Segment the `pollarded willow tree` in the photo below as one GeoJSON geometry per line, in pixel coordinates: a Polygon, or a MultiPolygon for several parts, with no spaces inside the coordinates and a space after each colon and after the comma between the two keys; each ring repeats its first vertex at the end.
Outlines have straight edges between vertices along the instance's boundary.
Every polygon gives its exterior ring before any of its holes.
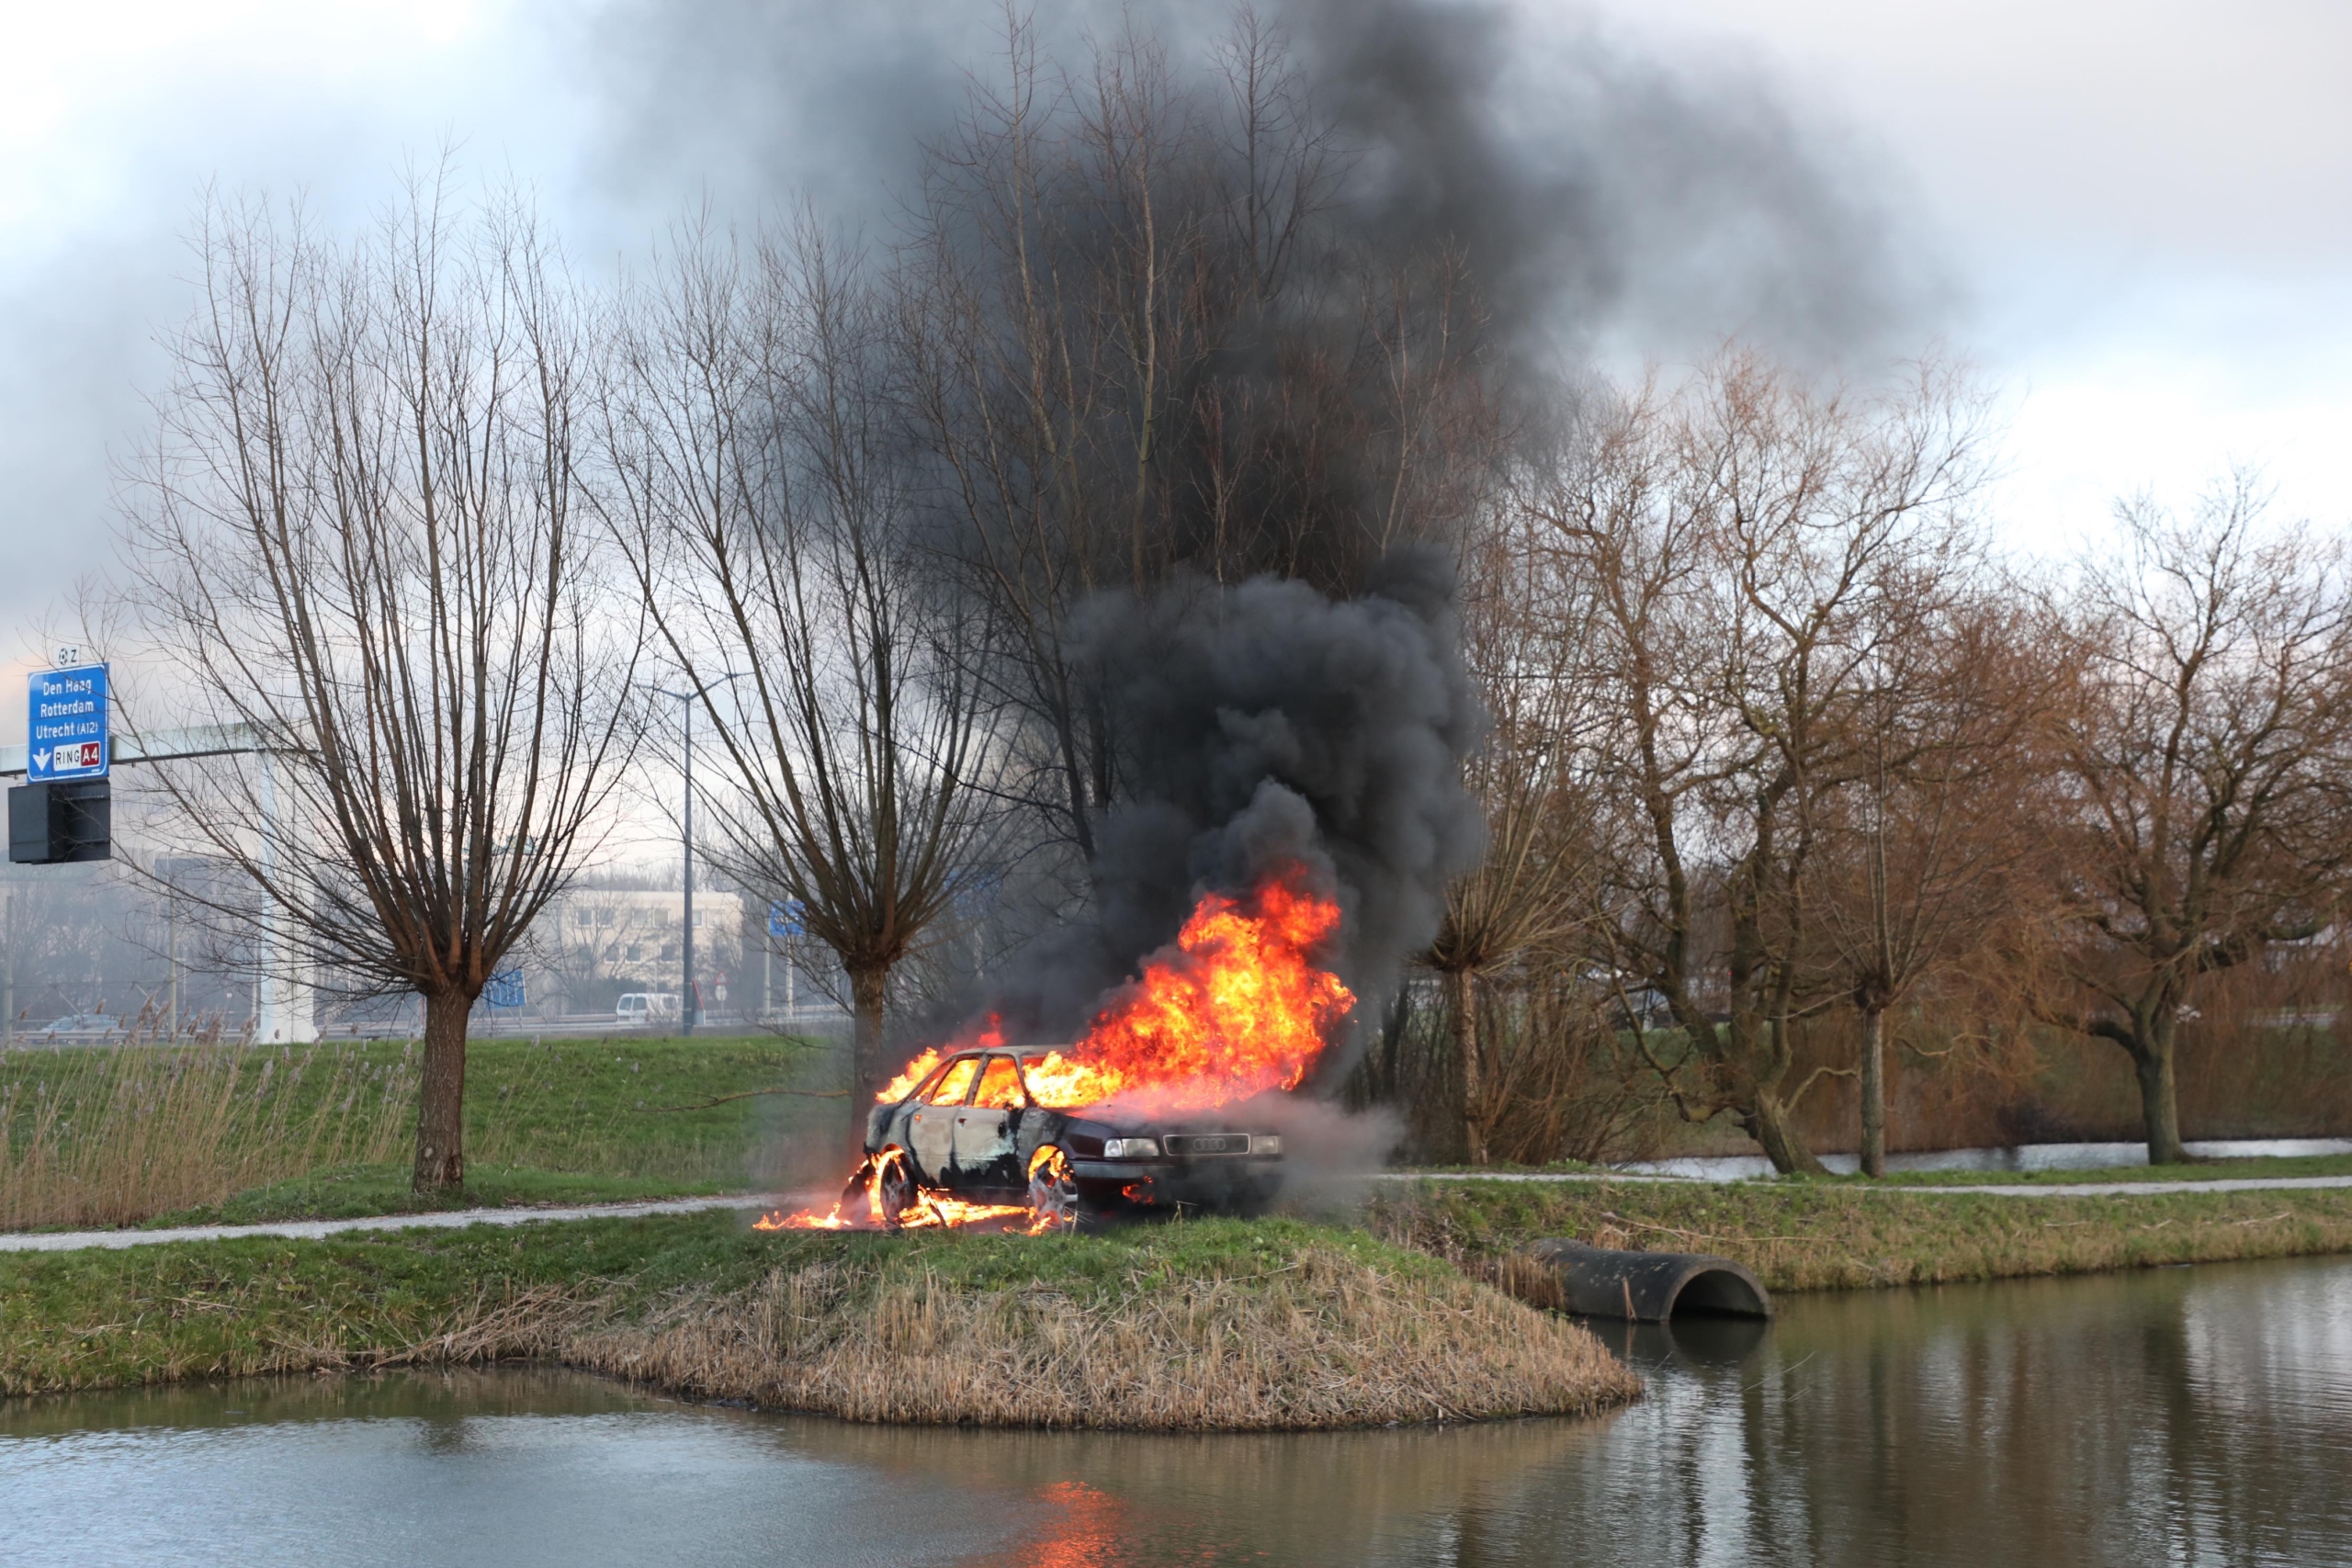
{"type": "Polygon", "coordinates": [[[1604,712],[1582,667],[1590,597],[1546,570],[1538,532],[1528,527],[1529,509],[1507,505],[1468,534],[1463,550],[1464,659],[1476,679],[1489,722],[1482,745],[1464,765],[1464,784],[1480,807],[1487,839],[1478,866],[1449,885],[1440,932],[1418,960],[1441,977],[1444,1016],[1461,1094],[1464,1148],[1472,1163],[1487,1164],[1492,1130],[1512,1109],[1516,1077],[1504,1041],[1483,1027],[1485,979],[1533,957],[1540,969],[1560,968],[1560,955],[1577,949],[1596,916],[1601,853],[1592,829],[1600,815],[1587,787],[1591,770],[1578,765],[1596,739],[1604,712]]]}
{"type": "Polygon", "coordinates": [[[196,872],[160,860],[147,872],[220,933],[353,991],[420,997],[424,1035],[413,1181],[421,1191],[461,1185],[468,1015],[487,983],[601,840],[611,791],[634,745],[641,612],[599,579],[594,517],[580,507],[573,448],[588,388],[593,339],[558,260],[518,201],[457,212],[444,183],[424,182],[352,243],[323,239],[297,210],[278,219],[255,207],[209,209],[195,239],[203,293],[193,317],[166,341],[174,364],[155,443],[137,468],[125,536],[129,584],[115,612],[149,674],[128,714],[132,730],[203,726],[202,742],[148,749],[231,752],[155,767],[147,778],[164,835],[201,852],[196,872]]]}
{"type": "Polygon", "coordinates": [[[850,981],[853,1017],[852,1132],[862,1142],[865,1111],[897,1065],[885,1057],[884,1021],[889,976],[950,910],[989,822],[992,721],[975,670],[984,662],[975,607],[930,580],[916,489],[922,468],[909,446],[896,385],[899,321],[853,255],[808,221],[749,251],[689,233],[655,280],[633,294],[603,408],[602,512],[651,613],[663,650],[707,716],[729,787],[711,796],[720,864],[741,884],[801,902],[807,932],[836,953],[850,981]]]}

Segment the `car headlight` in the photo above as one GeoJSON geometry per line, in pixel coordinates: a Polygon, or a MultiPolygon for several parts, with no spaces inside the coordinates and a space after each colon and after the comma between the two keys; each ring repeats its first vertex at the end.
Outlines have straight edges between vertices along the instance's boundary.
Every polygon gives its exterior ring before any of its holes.
{"type": "Polygon", "coordinates": [[[1250,1145],[1250,1152],[1257,1155],[1280,1156],[1283,1152],[1283,1141],[1280,1135],[1261,1135],[1253,1136],[1250,1145]]]}
{"type": "Polygon", "coordinates": [[[1161,1152],[1157,1139],[1147,1137],[1125,1137],[1106,1139],[1103,1145],[1103,1157],[1111,1159],[1157,1157],[1161,1152]]]}

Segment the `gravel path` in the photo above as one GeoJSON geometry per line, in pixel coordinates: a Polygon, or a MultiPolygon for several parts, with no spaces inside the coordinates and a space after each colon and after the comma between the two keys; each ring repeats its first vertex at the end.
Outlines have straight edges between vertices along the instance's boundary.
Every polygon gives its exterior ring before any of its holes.
{"type": "MultiPolygon", "coordinates": [[[[171,1242],[258,1236],[317,1239],[334,1235],[422,1228],[448,1229],[478,1224],[514,1225],[538,1222],[625,1217],[774,1208],[795,1201],[789,1195],[739,1195],[626,1203],[537,1208],[511,1207],[355,1218],[142,1230],[131,1229],[37,1233],[0,1233],[0,1252],[63,1251],[93,1247],[119,1248],[171,1242]]],[[[2352,1175],[2161,1181],[1929,1186],[1874,1186],[1864,1190],[1928,1195],[1984,1194],[2030,1198],[2352,1189],[2352,1175]]],[[[1706,1179],[1619,1173],[1382,1173],[1370,1179],[1392,1181],[1432,1180],[1710,1185],[1706,1179]]]]}

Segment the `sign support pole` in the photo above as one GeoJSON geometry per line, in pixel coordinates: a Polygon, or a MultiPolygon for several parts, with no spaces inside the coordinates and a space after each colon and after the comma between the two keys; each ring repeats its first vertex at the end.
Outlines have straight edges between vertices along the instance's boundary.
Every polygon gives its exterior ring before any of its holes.
{"type": "MultiPolygon", "coordinates": [[[[315,1012],[308,982],[308,966],[296,952],[288,929],[288,914],[274,907],[262,921],[264,949],[262,953],[254,1033],[257,1044],[308,1043],[317,1040],[315,1012]]],[[[264,875],[275,882],[283,825],[277,797],[275,760],[269,750],[262,750],[264,830],[262,853],[264,875]]]]}

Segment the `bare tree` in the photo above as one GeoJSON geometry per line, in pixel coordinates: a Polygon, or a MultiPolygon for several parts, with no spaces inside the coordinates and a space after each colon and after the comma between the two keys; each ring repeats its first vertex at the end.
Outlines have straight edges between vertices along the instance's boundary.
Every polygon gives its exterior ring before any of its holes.
{"type": "Polygon", "coordinates": [[[973,671],[984,664],[976,621],[960,600],[925,581],[913,462],[894,379],[899,345],[888,305],[859,276],[859,261],[806,221],[749,259],[706,234],[687,234],[656,286],[638,292],[606,411],[606,514],[662,637],[713,726],[733,793],[716,801],[722,868],[742,885],[801,901],[807,932],[837,953],[850,981],[854,1023],[852,1110],[858,1121],[894,1066],[884,1057],[884,1016],[890,973],[948,910],[987,827],[992,736],[973,671]]]}
{"type": "Polygon", "coordinates": [[[1608,876],[1609,963],[1665,1002],[1683,1037],[1679,1057],[1657,1056],[1639,1006],[1626,1008],[1638,1039],[1691,1119],[1733,1114],[1781,1170],[1818,1170],[1788,1115],[1814,1078],[1792,1085],[1792,1022],[1829,1000],[1811,938],[1819,802],[1866,767],[1868,674],[1877,655],[1870,607],[1883,583],[1928,568],[1976,474],[1977,410],[1952,378],[1932,370],[1909,390],[1873,399],[1813,392],[1735,353],[1671,398],[1646,388],[1603,412],[1584,452],[1533,506],[1564,579],[1591,585],[1594,679],[1616,698],[1614,722],[1594,753],[1600,798],[1622,801],[1626,818],[1608,876]]]}
{"type": "Polygon", "coordinates": [[[211,879],[169,889],[223,930],[259,928],[278,968],[311,966],[358,990],[420,995],[425,1017],[414,1179],[420,1191],[462,1184],[467,1016],[487,980],[600,841],[610,791],[631,746],[636,710],[627,697],[642,636],[637,610],[605,593],[580,514],[574,446],[594,345],[553,252],[519,203],[454,213],[444,184],[426,181],[347,247],[322,239],[298,212],[274,220],[256,209],[209,207],[195,241],[203,296],[194,318],[167,342],[175,365],[156,446],[138,469],[128,530],[127,635],[141,638],[147,677],[129,710],[134,734],[193,718],[222,747],[250,753],[155,769],[166,830],[194,841],[239,890],[230,897],[211,879]]]}
{"type": "Polygon", "coordinates": [[[2131,1057],[2138,1079],[2151,1164],[2183,1161],[2174,1066],[2177,1032],[2205,977],[2253,960],[2272,944],[2313,935],[2332,921],[2352,852],[2346,778],[2352,778],[2352,614],[2342,544],[2298,526],[2267,529],[2261,489],[2243,473],[2181,518],[2144,500],[2120,508],[2121,549],[2086,558],[2074,593],[2052,609],[2077,677],[2050,740],[2070,789],[2064,834],[2065,957],[2089,1008],[2057,1016],[2083,1033],[2114,1043],[2131,1057]]]}
{"type": "Polygon", "coordinates": [[[1862,707],[1861,767],[1821,802],[1820,934],[1838,980],[1861,1021],[1860,1164],[1864,1175],[1882,1176],[1885,1169],[1886,1021],[1925,981],[1962,965],[1992,966],[2014,929],[2047,919],[2047,904],[2034,897],[2027,867],[2048,823],[2050,807],[2030,739],[2047,705],[2049,672],[2026,626],[1981,594],[1979,582],[1934,575],[1886,586],[1879,649],[1862,707]]]}
{"type": "Polygon", "coordinates": [[[1464,1145],[1472,1163],[1487,1162],[1490,1130],[1508,1111],[1537,1051],[1525,1052],[1520,1073],[1501,1074],[1480,1026],[1482,978],[1538,953],[1555,964],[1594,917],[1600,857],[1590,832],[1597,817],[1586,789],[1590,771],[1577,766],[1596,739],[1597,713],[1582,660],[1589,594],[1544,573],[1541,555],[1530,549],[1521,513],[1503,508],[1464,551],[1464,659],[1477,678],[1491,725],[1485,744],[1465,766],[1466,783],[1481,805],[1488,839],[1480,864],[1449,887],[1440,931],[1421,959],[1443,982],[1452,1056],[1459,1077],[1464,1145]]]}

